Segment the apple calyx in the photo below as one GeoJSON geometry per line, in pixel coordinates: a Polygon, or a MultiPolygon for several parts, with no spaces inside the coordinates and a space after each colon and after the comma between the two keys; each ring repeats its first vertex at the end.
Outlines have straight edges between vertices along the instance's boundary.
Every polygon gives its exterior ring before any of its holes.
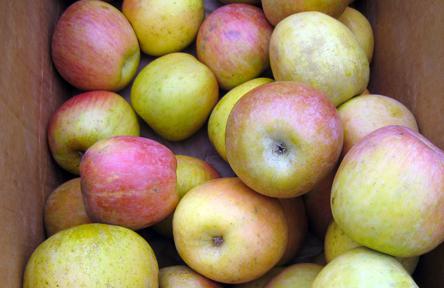
{"type": "Polygon", "coordinates": [[[273,145],[273,151],[272,149],[273,154],[275,154],[279,156],[282,155],[286,154],[288,150],[287,146],[284,142],[280,142],[280,141],[273,145]]]}
{"type": "Polygon", "coordinates": [[[212,240],[213,246],[218,247],[220,247],[224,242],[224,240],[222,236],[216,236],[212,238],[212,240]]]}

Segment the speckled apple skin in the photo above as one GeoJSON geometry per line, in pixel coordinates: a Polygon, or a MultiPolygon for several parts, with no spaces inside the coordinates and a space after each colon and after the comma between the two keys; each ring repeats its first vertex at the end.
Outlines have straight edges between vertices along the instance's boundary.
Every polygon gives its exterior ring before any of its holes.
{"type": "Polygon", "coordinates": [[[264,288],[291,288],[295,287],[300,288],[311,288],[314,280],[321,270],[322,270],[323,266],[317,264],[307,263],[300,263],[289,266],[271,280],[264,288]]]}
{"type": "Polygon", "coordinates": [[[216,288],[221,288],[222,285],[204,277],[186,266],[182,265],[180,266],[173,266],[165,267],[159,270],[159,288],[216,288]]]}
{"type": "Polygon", "coordinates": [[[343,160],[335,177],[332,189],[331,204],[334,218],[339,227],[353,240],[364,246],[395,256],[404,257],[418,256],[431,250],[441,243],[444,239],[444,153],[421,135],[405,127],[399,126],[388,126],[379,129],[365,137],[349,151],[343,160]]]}

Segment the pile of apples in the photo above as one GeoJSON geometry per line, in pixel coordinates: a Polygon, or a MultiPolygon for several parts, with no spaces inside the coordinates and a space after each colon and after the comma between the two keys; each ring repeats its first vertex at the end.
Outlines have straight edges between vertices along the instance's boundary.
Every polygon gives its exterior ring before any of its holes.
{"type": "MultiPolygon", "coordinates": [[[[316,287],[418,287],[410,275],[414,270],[419,256],[430,251],[444,241],[444,153],[420,134],[413,114],[401,103],[391,98],[368,93],[369,67],[373,53],[373,35],[371,25],[361,13],[348,6],[352,0],[261,0],[225,1],[226,5],[200,0],[123,0],[121,11],[111,4],[96,0],[80,0],[68,7],[57,23],[52,40],[52,58],[59,74],[73,86],[84,91],[65,102],[51,118],[48,128],[49,146],[54,159],[62,168],[79,177],[62,184],[48,197],[43,218],[49,238],[36,249],[28,261],[24,276],[24,287],[221,287],[227,285],[238,287],[316,287]],[[206,124],[209,141],[238,177],[224,177],[206,161],[190,156],[176,155],[168,148],[200,132],[206,124]],[[158,259],[150,246],[151,240],[133,231],[151,227],[164,237],[162,241],[172,241],[182,262],[159,270],[158,259]],[[313,263],[295,263],[309,229],[324,241],[325,258],[313,263]],[[159,141],[140,136],[143,121],[155,132],[159,141]],[[131,91],[129,101],[116,93],[129,85],[131,91]],[[140,70],[141,50],[150,62],[140,70]],[[178,52],[195,46],[195,54],[178,52]],[[205,17],[205,9],[219,7],[205,17]]],[[[203,146],[193,142],[192,148],[198,153],[203,146]]]]}

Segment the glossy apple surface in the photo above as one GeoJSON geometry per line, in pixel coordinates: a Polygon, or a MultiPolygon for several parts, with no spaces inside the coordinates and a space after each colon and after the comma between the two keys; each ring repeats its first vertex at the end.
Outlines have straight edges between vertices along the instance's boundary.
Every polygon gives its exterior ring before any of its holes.
{"type": "Polygon", "coordinates": [[[301,263],[292,265],[286,268],[280,273],[271,280],[264,288],[291,288],[295,287],[300,288],[311,288],[314,280],[321,270],[322,270],[323,266],[317,264],[307,263],[301,263]]]}
{"type": "Polygon", "coordinates": [[[173,266],[165,267],[159,270],[159,288],[216,288],[221,288],[221,285],[213,281],[208,279],[197,273],[188,267],[183,265],[179,266],[173,266]]]}

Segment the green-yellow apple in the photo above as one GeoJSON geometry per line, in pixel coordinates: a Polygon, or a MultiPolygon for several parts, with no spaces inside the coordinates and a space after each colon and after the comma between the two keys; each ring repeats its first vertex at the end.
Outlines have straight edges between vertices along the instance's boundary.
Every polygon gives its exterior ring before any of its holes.
{"type": "Polygon", "coordinates": [[[300,288],[311,288],[314,280],[321,270],[322,270],[323,266],[317,264],[307,263],[301,263],[292,265],[286,268],[280,273],[271,280],[264,288],[291,288],[295,287],[300,288]]]}
{"type": "Polygon", "coordinates": [[[401,264],[392,257],[362,247],[353,249],[338,257],[324,267],[317,276],[311,288],[348,288],[352,287],[367,288],[391,288],[395,287],[410,288],[419,288],[414,281],[401,265],[401,264]]]}
{"type": "Polygon", "coordinates": [[[80,183],[80,178],[75,178],[64,183],[55,189],[48,197],[44,210],[44,221],[47,234],[50,236],[62,230],[83,224],[91,223],[84,206],[80,183]]]}
{"type": "Polygon", "coordinates": [[[265,14],[267,18],[271,24],[276,25],[282,20],[288,16],[296,13],[310,11],[318,11],[332,16],[337,17],[342,14],[344,10],[353,0],[297,0],[299,1],[291,0],[262,0],[262,6],[264,10],[265,14]]]}
{"type": "Polygon", "coordinates": [[[213,281],[202,276],[186,266],[181,265],[179,266],[173,266],[165,267],[159,270],[159,288],[221,288],[221,285],[213,281]]]}
{"type": "MultiPolygon", "coordinates": [[[[327,262],[331,262],[335,258],[343,254],[348,251],[358,247],[362,246],[351,239],[344,233],[334,221],[332,221],[328,228],[325,238],[324,244],[324,248],[325,258],[327,262]]],[[[419,257],[415,257],[401,258],[396,257],[396,258],[406,270],[409,274],[413,273],[415,269],[419,259],[419,257]]]]}
{"type": "Polygon", "coordinates": [[[23,288],[53,287],[67,288],[90,287],[101,288],[116,287],[151,288],[158,288],[158,265],[154,254],[149,244],[138,234],[126,228],[103,224],[84,224],[59,232],[40,244],[30,257],[25,270],[23,288]]]}
{"type": "Polygon", "coordinates": [[[83,157],[80,165],[81,187],[87,212],[91,219],[95,221],[127,227],[135,230],[147,227],[160,222],[173,212],[179,199],[176,189],[176,159],[173,153],[166,147],[152,140],[140,137],[122,136],[118,136],[99,141],[87,150],[83,157]]]}
{"type": "Polygon", "coordinates": [[[226,124],[230,113],[232,109],[239,99],[247,93],[255,88],[260,86],[264,84],[272,82],[273,80],[269,78],[257,78],[246,82],[236,87],[231,90],[226,94],[221,99],[216,105],[212,111],[208,123],[208,136],[211,143],[212,143],[216,150],[223,159],[226,160],[225,138],[226,124]]]}
{"type": "Polygon", "coordinates": [[[346,26],[339,21],[325,14],[318,12],[301,12],[288,17],[277,25],[272,35],[270,43],[270,63],[275,80],[295,81],[309,85],[326,93],[329,99],[337,106],[354,96],[360,94],[366,89],[369,79],[369,63],[366,55],[353,34],[346,26]]]}
{"type": "Polygon", "coordinates": [[[259,4],[260,2],[260,0],[219,0],[223,3],[240,3],[255,4],[259,4]]]}
{"type": "Polygon", "coordinates": [[[409,257],[416,256],[429,252],[444,241],[444,153],[424,137],[418,133],[406,127],[400,126],[386,126],[375,131],[365,137],[351,148],[342,161],[337,172],[333,183],[331,199],[333,216],[338,226],[353,240],[362,245],[387,254],[400,257],[409,257]]]}
{"type": "Polygon", "coordinates": [[[265,274],[259,278],[249,282],[241,284],[235,285],[233,285],[233,287],[238,288],[264,288],[270,281],[273,278],[277,275],[282,271],[285,269],[282,267],[274,267],[265,274]]]}
{"type": "Polygon", "coordinates": [[[350,7],[347,7],[341,16],[337,19],[344,24],[352,31],[356,38],[358,42],[364,50],[368,59],[370,63],[373,57],[374,45],[374,40],[373,31],[371,25],[367,19],[362,13],[355,9],[350,7]]]}
{"type": "MultiPolygon", "coordinates": [[[[179,199],[180,199],[191,189],[212,179],[219,178],[220,176],[218,172],[209,164],[202,160],[197,158],[184,155],[176,155],[177,165],[176,171],[177,179],[177,184],[176,189],[178,193],[179,199]]],[[[164,236],[169,237],[173,237],[172,230],[172,224],[173,214],[170,214],[170,216],[161,222],[155,225],[154,227],[158,232],[164,236]]]]}
{"type": "Polygon", "coordinates": [[[272,31],[272,27],[267,21],[261,9],[252,5],[244,4],[228,4],[217,9],[207,17],[201,26],[197,37],[196,50],[198,59],[207,65],[215,74],[220,85],[223,89],[228,90],[260,75],[269,66],[269,42],[272,31]]]}
{"type": "Polygon", "coordinates": [[[219,93],[217,81],[212,71],[190,54],[182,53],[173,53],[161,57],[148,64],[137,76],[131,89],[131,102],[135,110],[155,132],[167,140],[178,141],[188,138],[203,126],[218,98],[219,93]]]}
{"type": "Polygon", "coordinates": [[[177,52],[187,47],[193,41],[204,18],[204,0],[184,0],[176,1],[154,0],[123,0],[122,11],[132,25],[139,41],[142,51],[149,55],[158,56],[173,52],[177,52]]]}
{"type": "Polygon", "coordinates": [[[191,268],[206,277],[218,282],[235,284],[251,281],[263,275],[273,267],[280,260],[286,249],[288,234],[287,221],[281,205],[278,200],[261,195],[255,192],[242,183],[238,178],[221,178],[212,180],[194,188],[185,195],[179,203],[173,216],[173,230],[175,245],[180,256],[191,268]]]}
{"type": "Polygon", "coordinates": [[[58,164],[66,170],[74,174],[79,174],[79,166],[82,155],[92,145],[99,140],[108,138],[114,136],[126,135],[131,136],[139,136],[140,130],[136,114],[126,100],[122,97],[112,92],[104,91],[92,91],[79,94],[71,98],[62,105],[55,113],[49,121],[48,132],[48,140],[50,149],[54,158],[58,164]]]}
{"type": "Polygon", "coordinates": [[[119,90],[125,87],[135,75],[140,59],[140,51],[135,32],[126,18],[120,11],[110,4],[95,0],[82,0],[74,3],[66,9],[58,21],[52,39],[52,59],[58,71],[62,77],[75,87],[85,90],[119,90]]]}
{"type": "Polygon", "coordinates": [[[334,106],[322,92],[305,85],[294,82],[283,82],[279,81],[263,85],[249,92],[239,100],[231,112],[227,123],[226,134],[226,149],[228,162],[234,171],[242,181],[254,190],[268,196],[282,198],[292,198],[308,192],[333,169],[342,149],[343,133],[341,122],[334,106]]]}
{"type": "Polygon", "coordinates": [[[363,95],[352,98],[337,108],[342,121],[344,130],[344,141],[343,154],[346,154],[354,144],[358,143],[364,137],[374,131],[385,126],[396,125],[405,126],[415,131],[419,130],[414,115],[403,104],[396,100],[382,95],[363,95]]]}

